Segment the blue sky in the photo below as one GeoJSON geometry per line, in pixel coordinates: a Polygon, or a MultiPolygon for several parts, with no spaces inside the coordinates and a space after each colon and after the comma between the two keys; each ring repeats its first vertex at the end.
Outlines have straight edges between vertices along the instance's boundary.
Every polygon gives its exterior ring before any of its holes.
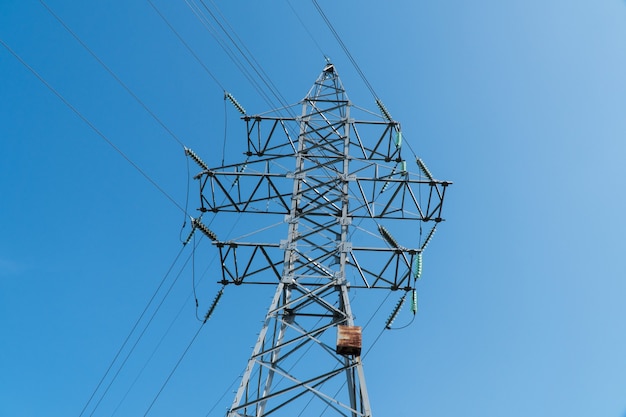
{"type": "MultiPolygon", "coordinates": [[[[437,178],[455,181],[446,198],[445,219],[425,254],[424,277],[419,284],[420,310],[411,328],[384,333],[364,361],[374,415],[465,416],[626,416],[626,287],[623,264],[626,202],[624,195],[626,117],[626,4],[622,1],[449,1],[337,2],[319,1],[380,98],[402,126],[405,137],[437,178]]],[[[114,356],[181,249],[182,212],[4,48],[0,51],[0,416],[78,416],[114,356]]],[[[179,139],[213,166],[240,159],[245,130],[233,107],[224,107],[223,90],[189,53],[146,0],[102,3],[52,0],[45,2],[179,139]]],[[[188,167],[181,147],[37,1],[3,1],[0,5],[0,38],[182,207],[187,200],[188,167]]],[[[310,2],[291,2],[315,40],[303,29],[286,1],[268,2],[214,2],[288,103],[302,99],[325,64],[321,50],[335,62],[351,101],[375,111],[372,96],[310,2]]],[[[215,314],[203,329],[147,415],[224,415],[259,329],[272,292],[228,287],[215,314]]],[[[143,416],[196,331],[190,250],[185,248],[166,281],[166,288],[182,270],[146,333],[92,415],[143,416]]],[[[185,2],[153,1],[219,82],[253,114],[271,109],[201,24],[185,2]]],[[[218,291],[214,247],[201,242],[194,260],[201,315],[218,291]]],[[[364,338],[373,342],[394,302],[392,297],[364,338]]],[[[196,186],[192,183],[188,207],[197,206],[196,186]]],[[[355,313],[364,321],[373,311],[355,313]]],[[[410,319],[407,308],[398,321],[410,319]]]]}

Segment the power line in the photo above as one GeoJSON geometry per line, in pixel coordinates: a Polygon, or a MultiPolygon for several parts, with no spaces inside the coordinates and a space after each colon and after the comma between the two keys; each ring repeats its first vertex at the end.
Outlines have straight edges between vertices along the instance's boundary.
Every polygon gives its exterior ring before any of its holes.
{"type": "Polygon", "coordinates": [[[215,40],[229,58],[235,65],[266,103],[272,107],[277,107],[248,70],[246,68],[242,62],[236,56],[234,52],[219,35],[216,30],[211,24],[198,5],[193,1],[185,0],[185,2],[190,9],[203,26],[215,40]]]}
{"type": "Polygon", "coordinates": [[[325,22],[329,29],[332,33],[339,44],[342,48],[353,65],[371,93],[375,99],[378,99],[378,96],[360,68],[358,64],[339,35],[326,15],[323,10],[319,5],[316,0],[312,0],[318,12],[325,22]]]}
{"type": "Polygon", "coordinates": [[[200,332],[203,327],[209,319],[214,311],[223,293],[225,286],[222,286],[216,297],[213,302],[205,316],[205,317],[198,329],[194,335],[186,348],[173,368],[146,411],[144,417],[147,415],[169,381],[189,350],[192,344],[193,344],[200,332]]]}
{"type": "Polygon", "coordinates": [[[176,315],[171,321],[168,327],[155,346],[152,352],[148,358],[130,386],[127,390],[123,397],[118,404],[112,415],[115,415],[126,398],[149,364],[167,336],[182,313],[189,300],[193,294],[190,294],[181,306],[176,315]]]}
{"type": "Polygon", "coordinates": [[[287,107],[287,102],[270,78],[238,35],[223,15],[213,0],[211,0],[211,3],[227,26],[229,30],[227,30],[224,27],[217,18],[210,10],[204,1],[205,0],[200,0],[201,3],[222,30],[231,41],[250,66],[272,93],[281,104],[283,106],[287,107]],[[231,32],[241,45],[241,48],[239,46],[237,42],[231,37],[229,31],[231,32]],[[244,49],[246,53],[241,49],[242,48],[244,49]]]}
{"type": "MultiPolygon", "coordinates": [[[[233,51],[229,48],[210,25],[207,18],[203,15],[201,10],[195,3],[191,4],[188,0],[184,1],[205,28],[218,43],[231,60],[238,68],[264,100],[273,107],[276,107],[262,89],[260,85],[256,82],[252,76],[235,56],[233,51]]],[[[169,21],[165,16],[151,0],[147,0],[148,2],[170,29],[197,61],[222,89],[226,93],[226,88],[221,84],[191,47],[169,21]]]]}
{"type": "Polygon", "coordinates": [[[284,97],[260,64],[221,12],[216,4],[211,0],[211,3],[216,12],[213,12],[206,3],[202,0],[200,2],[205,10],[234,47],[238,53],[232,50],[227,41],[222,38],[218,33],[217,29],[209,22],[209,20],[194,0],[185,0],[185,2],[203,25],[237,67],[269,106],[274,108],[277,113],[287,112],[290,117],[296,118],[296,115],[291,108],[284,97]],[[274,98],[278,101],[281,107],[277,106],[269,96],[265,92],[263,88],[247,68],[251,68],[252,70],[269,91],[274,98]],[[242,57],[245,63],[238,56],[242,57]]]}
{"type": "Polygon", "coordinates": [[[292,5],[290,0],[286,0],[287,3],[289,7],[300,23],[300,26],[304,29],[316,46],[324,58],[328,60],[329,58],[325,52],[324,52],[314,36],[305,23],[292,5]]]}
{"type": "Polygon", "coordinates": [[[96,393],[111,370],[121,353],[125,347],[149,308],[167,278],[178,260],[184,249],[184,247],[182,247],[170,265],[170,266],[162,279],[142,312],[138,318],[108,367],[104,374],[98,383],[87,402],[80,413],[79,417],[83,415],[96,393]]]}
{"type": "Polygon", "coordinates": [[[135,163],[119,148],[91,122],[76,108],[50,84],[33,68],[27,63],[0,38],[0,42],[5,49],[10,53],[41,82],[54,94],[87,125],[123,158],[171,202],[185,214],[185,209],[180,205],[143,170],[135,163]]]}
{"type": "MultiPolygon", "coordinates": [[[[184,270],[196,249],[194,248],[191,254],[187,258],[176,277],[174,279],[158,304],[133,345],[125,357],[121,364],[93,409],[90,417],[93,415],[117,378],[119,374],[124,367],[140,341],[162,306],[165,300],[168,296],[184,270]]],[[[165,279],[164,278],[147,305],[137,322],[138,324],[149,307],[160,289],[165,279]]],[[[176,258],[174,262],[168,271],[167,276],[173,267],[175,262],[184,248],[183,247],[176,258]]],[[[131,332],[135,331],[136,325],[131,332]]],[[[115,359],[117,359],[119,352],[118,353],[115,359]]]]}
{"type": "Polygon", "coordinates": [[[43,0],[39,0],[40,2],[46,9],[88,53],[113,77],[145,110],[178,144],[184,147],[183,143],[164,123],[155,113],[151,111],[147,105],[109,68],[89,47],[86,43],[81,40],[81,39],[43,0]]]}
{"type": "Polygon", "coordinates": [[[143,373],[148,365],[151,361],[175,323],[182,312],[184,308],[181,308],[178,313],[171,322],[167,329],[155,346],[152,352],[142,367],[139,371],[135,378],[118,404],[111,415],[113,417],[118,411],[121,406],[124,402],[143,373]]]}
{"type": "MultiPolygon", "coordinates": [[[[235,384],[239,379],[239,376],[237,376],[224,392],[218,399],[207,413],[205,417],[209,417],[209,416],[214,409],[218,406],[220,401],[227,395],[235,384]]],[[[245,367],[244,370],[245,372],[245,367]]]]}
{"type": "MultiPolygon", "coordinates": [[[[358,64],[328,18],[321,7],[317,2],[317,0],[312,0],[318,12],[341,47],[363,81],[376,101],[378,105],[383,107],[382,102],[358,64]]],[[[409,149],[414,157],[418,157],[416,153],[405,137],[405,141],[409,149]]]]}
{"type": "MultiPolygon", "coordinates": [[[[197,243],[194,237],[194,243],[192,246],[192,252],[186,259],[174,281],[170,285],[170,286],[153,313],[152,314],[148,322],[137,339],[118,370],[108,385],[104,393],[96,405],[92,414],[93,414],[103,399],[107,392],[133,352],[139,341],[143,336],[149,326],[160,309],[163,303],[169,294],[175,284],[180,277],[183,271],[189,262],[189,261],[194,259],[195,251],[203,238],[202,235],[197,243]]],[[[152,353],[127,391],[122,399],[118,404],[113,414],[115,414],[137,381],[163,341],[171,329],[175,321],[177,320],[191,296],[195,296],[195,281],[194,283],[194,290],[183,303],[178,313],[171,323],[157,344],[152,353]]],[[[201,282],[215,260],[216,254],[202,274],[198,284],[201,282]]],[[[213,304],[204,320],[205,323],[208,317],[215,307],[219,298],[215,299],[213,304]]],[[[240,219],[237,219],[233,225],[232,225],[230,234],[240,219]]],[[[150,304],[158,292],[158,288],[149,303],[150,304]]],[[[215,217],[207,224],[211,225],[215,217]]],[[[197,316],[197,299],[196,301],[196,318],[197,316]]],[[[168,271],[168,275],[173,266],[168,271]]],[[[119,356],[119,352],[116,357],[119,356]]]]}
{"type": "Polygon", "coordinates": [[[151,403],[144,414],[144,417],[148,415],[153,406],[169,381],[186,355],[192,345],[196,339],[203,327],[206,322],[201,323],[196,332],[189,343],[172,370],[159,390],[151,403]]]}
{"type": "MultiPolygon", "coordinates": [[[[195,291],[194,289],[183,302],[176,315],[172,320],[151,353],[132,383],[114,410],[113,414],[114,416],[148,365],[178,319],[191,297],[195,297],[195,291]]],[[[149,322],[142,333],[143,334],[158,311],[167,296],[171,290],[175,282],[173,282],[170,287],[151,317],[149,322]]],[[[176,278],[177,281],[178,279],[187,265],[194,256],[192,252],[187,258],[176,278]]],[[[199,284],[215,259],[215,255],[209,265],[202,275],[198,283],[199,284]]],[[[195,242],[194,238],[193,252],[195,252],[201,241],[195,242]]],[[[213,309],[216,304],[216,300],[213,303],[213,309]]],[[[203,236],[199,238],[202,240],[203,236]]]]}
{"type": "Polygon", "coordinates": [[[225,91],[224,87],[217,78],[200,59],[188,44],[165,17],[151,0],[147,0],[147,1],[175,35],[192,55],[201,65],[205,71],[222,90],[225,91]]]}

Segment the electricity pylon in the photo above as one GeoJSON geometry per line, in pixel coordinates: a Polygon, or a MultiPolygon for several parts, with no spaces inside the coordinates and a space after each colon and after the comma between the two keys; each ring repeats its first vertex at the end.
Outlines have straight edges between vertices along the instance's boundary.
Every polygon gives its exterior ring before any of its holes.
{"type": "MultiPolygon", "coordinates": [[[[222,240],[199,219],[194,219],[194,229],[202,231],[218,249],[222,268],[221,284],[272,284],[276,289],[232,405],[227,413],[228,417],[320,415],[324,413],[357,417],[368,417],[372,415],[361,358],[362,328],[356,325],[351,306],[350,289],[372,289],[413,292],[413,314],[416,309],[415,283],[421,272],[421,254],[440,220],[445,191],[450,182],[436,180],[420,159],[415,159],[420,174],[411,174],[402,155],[402,131],[382,103],[376,100],[383,116],[361,110],[350,103],[333,63],[327,63],[305,98],[299,103],[300,115],[295,115],[292,108],[251,116],[227,93],[228,97],[242,114],[247,126],[246,159],[240,163],[210,169],[191,149],[186,152],[204,169],[195,177],[200,183],[201,212],[233,217],[233,225],[245,216],[254,216],[255,230],[239,238],[222,240]],[[391,233],[413,227],[416,247],[404,247],[391,233]],[[422,241],[421,222],[432,222],[434,226],[422,241]],[[251,236],[266,237],[268,241],[251,241],[251,236]],[[276,230],[282,228],[282,240],[277,239],[276,230]],[[374,120],[356,119],[356,113],[374,120]]],[[[388,327],[399,309],[399,304],[387,323],[388,327]]]]}

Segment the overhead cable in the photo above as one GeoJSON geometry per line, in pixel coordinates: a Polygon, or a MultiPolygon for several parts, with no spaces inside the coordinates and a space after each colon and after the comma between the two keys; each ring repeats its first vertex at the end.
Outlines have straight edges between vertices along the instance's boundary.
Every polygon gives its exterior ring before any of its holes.
{"type": "MultiPolygon", "coordinates": [[[[336,30],[335,29],[321,7],[316,0],[312,0],[318,12],[337,41],[350,61],[370,92],[374,98],[384,117],[389,121],[393,120],[389,112],[384,105],[365,75],[336,30]]],[[[407,145],[413,156],[417,157],[416,153],[407,140],[407,145]]]]}
{"type": "Polygon", "coordinates": [[[284,97],[256,59],[252,53],[247,47],[213,1],[211,3],[216,12],[213,12],[209,6],[202,0],[200,2],[204,9],[226,37],[228,42],[219,35],[218,30],[214,27],[206,16],[202,9],[196,4],[195,0],[185,0],[185,2],[203,25],[231,60],[237,67],[267,104],[279,113],[286,111],[292,119],[297,117],[284,97]],[[272,99],[247,68],[248,66],[252,70],[269,91],[274,98],[278,101],[279,105],[276,105],[272,99]],[[229,46],[229,43],[234,46],[238,54],[229,46]],[[245,62],[245,64],[238,56],[242,57],[245,62]]]}
{"type": "Polygon", "coordinates": [[[316,0],[312,0],[318,12],[325,22],[331,32],[339,44],[346,54],[367,87],[375,99],[378,99],[378,96],[374,90],[372,86],[367,79],[365,75],[341,38],[326,15],[323,10],[319,5],[316,0]]]}
{"type": "MultiPolygon", "coordinates": [[[[189,0],[185,0],[185,2],[190,9],[203,26],[215,40],[230,59],[258,93],[270,107],[277,107],[273,102],[270,97],[266,94],[258,83],[241,62],[241,61],[236,58],[235,54],[232,50],[219,35],[214,27],[210,23],[207,17],[203,13],[199,6],[189,0]]],[[[195,58],[203,65],[199,58],[195,58]]]]}
{"type": "Polygon", "coordinates": [[[324,58],[328,60],[329,58],[322,49],[320,45],[315,38],[305,23],[292,5],[290,0],[286,0],[287,3],[289,7],[300,23],[300,27],[301,27],[305,30],[320,52],[324,58]]]}
{"type": "Polygon", "coordinates": [[[44,7],[66,30],[109,74],[126,90],[163,129],[177,142],[182,146],[184,146],[182,141],[173,133],[155,113],[151,111],[145,103],[120,79],[89,47],[86,43],[81,40],[76,33],[72,31],[70,27],[42,0],[39,0],[44,7]]]}
{"type": "Polygon", "coordinates": [[[180,364],[195,341],[200,332],[216,308],[217,304],[223,293],[224,285],[219,291],[211,306],[206,314],[203,322],[201,323],[196,332],[176,363],[166,379],[157,393],[146,411],[143,417],[147,416],[150,411],[160,395],[168,383],[180,364]]]}
{"type": "Polygon", "coordinates": [[[179,309],[178,313],[170,323],[166,330],[161,337],[154,347],[151,353],[135,377],[133,381],[126,391],[124,395],[120,401],[111,415],[111,417],[114,417],[117,412],[124,402],[136,384],[162,344],[177,320],[181,314],[185,305],[189,298],[188,298],[183,306],[183,308],[179,309]]]}
{"type": "Polygon", "coordinates": [[[245,45],[241,39],[219,10],[216,4],[211,0],[212,5],[217,11],[229,30],[224,27],[216,16],[211,11],[203,0],[200,0],[201,3],[214,20],[230,40],[253,70],[281,104],[283,106],[287,106],[287,103],[285,99],[281,94],[270,78],[265,72],[254,56],[245,45]],[[240,42],[237,43],[230,34],[232,32],[233,36],[240,42]],[[242,47],[246,52],[242,51],[242,47]]]}
{"type": "MultiPolygon", "coordinates": [[[[97,409],[104,398],[131,356],[146,332],[153,321],[156,315],[160,310],[164,302],[169,295],[178,280],[182,274],[192,256],[195,251],[195,247],[192,253],[187,258],[174,279],[163,296],[137,338],[132,346],[124,358],[118,369],[109,382],[103,393],[92,411],[90,417],[94,414],[97,409]]],[[[139,322],[150,305],[161,287],[162,282],[157,289],[137,322],[139,322]]],[[[168,275],[174,265],[173,263],[168,271],[168,275]]],[[[182,253],[182,248],[179,254],[182,253]]]]}
{"type": "Polygon", "coordinates": [[[182,37],[170,23],[167,19],[154,4],[151,0],[146,0],[157,13],[175,35],[183,44],[205,71],[222,90],[225,91],[224,87],[217,78],[208,68],[201,60],[187,43],[182,37]]]}
{"type": "Polygon", "coordinates": [[[186,214],[185,209],[179,204],[142,169],[135,163],[103,133],[92,123],[87,118],[50,84],[33,68],[27,63],[0,38],[0,43],[9,52],[26,68],[55,95],[86,124],[112,148],[159,191],[179,209],[186,214]]]}
{"type": "Polygon", "coordinates": [[[158,293],[181,255],[183,251],[184,247],[179,250],[179,251],[170,265],[167,271],[161,280],[156,289],[141,313],[112,360],[87,402],[84,406],[79,416],[82,416],[89,405],[105,379],[109,373],[132,336],[158,293]]]}
{"type": "Polygon", "coordinates": [[[194,342],[202,329],[205,323],[204,321],[198,328],[196,332],[176,363],[168,376],[157,393],[144,414],[144,417],[147,416],[162,392],[168,383],[182,361],[191,347],[194,342]]]}
{"type": "MultiPolygon", "coordinates": [[[[118,404],[113,414],[115,414],[138,380],[152,359],[170,331],[174,326],[175,323],[186,307],[188,302],[192,296],[195,298],[195,288],[194,289],[184,301],[179,309],[177,314],[172,320],[150,355],[137,375],[131,385],[127,390],[122,399],[118,404]]],[[[201,282],[215,260],[215,255],[205,270],[202,274],[197,284],[201,282]]],[[[193,260],[193,253],[187,259],[177,277],[177,280],[191,258],[193,260]]],[[[195,252],[199,243],[197,245],[194,238],[193,252],[195,252]]],[[[192,276],[194,281],[192,285],[196,286],[195,277],[192,276]]],[[[196,312],[196,316],[200,322],[204,321],[198,317],[196,312]]]]}

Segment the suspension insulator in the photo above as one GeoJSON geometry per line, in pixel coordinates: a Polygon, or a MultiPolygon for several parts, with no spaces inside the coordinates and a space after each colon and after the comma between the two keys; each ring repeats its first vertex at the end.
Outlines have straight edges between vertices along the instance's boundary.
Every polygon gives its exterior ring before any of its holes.
{"type": "Polygon", "coordinates": [[[393,119],[390,114],[389,112],[381,101],[378,98],[374,101],[376,101],[376,103],[384,117],[389,121],[393,121],[393,119]]]}
{"type": "Polygon", "coordinates": [[[208,171],[209,169],[205,162],[193,151],[190,149],[186,147],[184,147],[185,153],[187,155],[197,163],[203,169],[208,171]]]}
{"type": "Polygon", "coordinates": [[[225,98],[227,98],[240,113],[245,116],[246,114],[246,112],[242,105],[228,92],[225,92],[225,98]]]}
{"type": "Polygon", "coordinates": [[[420,169],[423,173],[430,181],[434,181],[434,177],[432,175],[429,170],[424,163],[420,158],[416,158],[416,161],[420,169]]]}
{"type": "Polygon", "coordinates": [[[406,297],[406,292],[400,300],[399,300],[394,309],[387,320],[385,326],[387,329],[391,329],[391,326],[396,317],[405,301],[406,297]]]}
{"type": "Polygon", "coordinates": [[[414,265],[414,279],[418,279],[421,277],[422,271],[422,253],[418,252],[415,258],[414,265]]]}
{"type": "Polygon", "coordinates": [[[204,319],[204,323],[206,323],[211,316],[215,309],[219,301],[222,296],[224,289],[224,287],[222,287],[216,296],[212,304],[206,314],[204,319]]]}
{"type": "Polygon", "coordinates": [[[206,236],[213,241],[217,241],[218,240],[216,234],[212,231],[198,219],[193,219],[193,225],[198,229],[206,236]]]}
{"type": "Polygon", "coordinates": [[[416,289],[413,289],[412,292],[411,310],[415,316],[416,313],[418,308],[418,304],[417,293],[416,289]]]}
{"type": "Polygon", "coordinates": [[[429,233],[429,234],[425,240],[421,247],[421,251],[422,251],[426,248],[433,236],[436,230],[436,226],[434,226],[429,233]]]}
{"type": "Polygon", "coordinates": [[[394,143],[396,147],[396,148],[400,148],[402,144],[402,133],[401,131],[397,131],[394,138],[394,143]]]}
{"type": "Polygon", "coordinates": [[[395,248],[400,248],[400,245],[384,226],[380,225],[378,226],[379,232],[385,241],[391,246],[395,248]]]}

